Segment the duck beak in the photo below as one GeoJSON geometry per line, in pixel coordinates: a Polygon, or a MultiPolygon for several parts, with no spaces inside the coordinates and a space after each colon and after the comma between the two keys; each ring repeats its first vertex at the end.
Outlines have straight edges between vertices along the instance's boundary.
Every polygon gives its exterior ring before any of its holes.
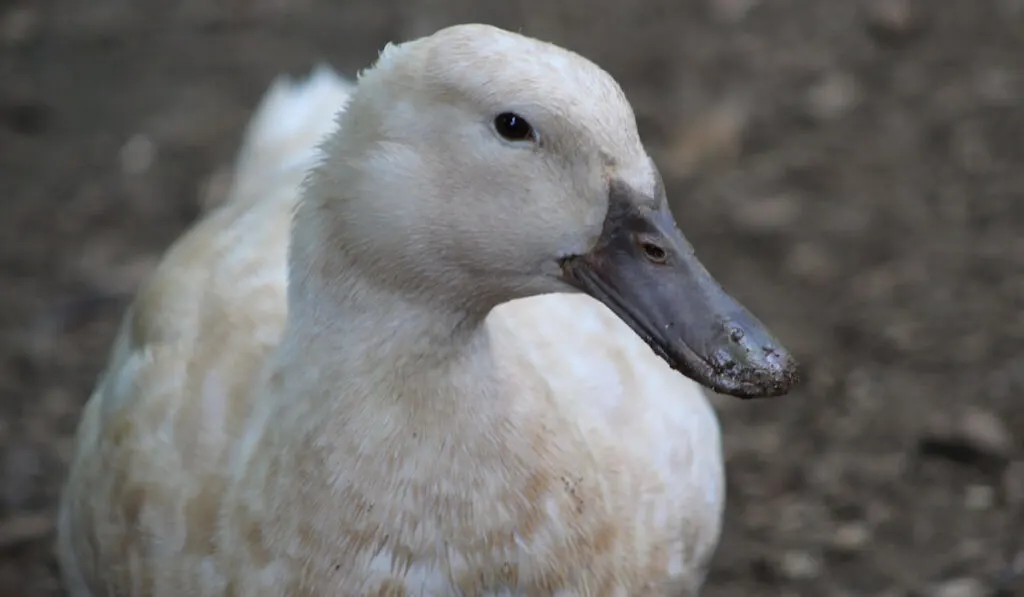
{"type": "Polygon", "coordinates": [[[564,281],[602,302],[633,329],[644,341],[674,369],[716,392],[743,398],[768,397],[786,394],[798,381],[798,365],[792,356],[748,310],[727,294],[696,257],[692,247],[679,230],[661,190],[658,197],[642,196],[621,182],[612,182],[609,209],[600,238],[590,252],[562,260],[562,277],[564,281]]]}

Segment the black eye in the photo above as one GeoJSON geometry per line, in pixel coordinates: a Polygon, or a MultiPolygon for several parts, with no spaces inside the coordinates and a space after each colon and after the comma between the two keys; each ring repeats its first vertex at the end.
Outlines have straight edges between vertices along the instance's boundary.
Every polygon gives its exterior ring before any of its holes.
{"type": "Polygon", "coordinates": [[[500,135],[506,139],[512,141],[531,141],[535,139],[535,135],[533,127],[522,117],[514,113],[507,112],[499,114],[495,119],[494,124],[495,128],[500,135]]]}

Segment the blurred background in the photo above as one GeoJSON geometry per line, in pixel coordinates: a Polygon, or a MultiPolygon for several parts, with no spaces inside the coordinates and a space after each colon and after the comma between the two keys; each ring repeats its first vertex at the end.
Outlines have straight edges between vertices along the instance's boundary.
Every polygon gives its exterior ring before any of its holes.
{"type": "Polygon", "coordinates": [[[799,355],[805,367],[805,384],[789,397],[756,403],[716,398],[725,431],[730,490],[725,532],[705,593],[709,597],[770,596],[978,597],[1024,593],[1014,573],[1024,571],[1024,444],[1024,159],[1024,0],[553,0],[549,1],[399,0],[8,0],[0,3],[0,597],[60,596],[52,554],[54,508],[79,411],[102,367],[122,309],[173,238],[219,200],[244,124],[265,87],[280,73],[302,74],[323,60],[350,76],[373,60],[385,42],[420,36],[454,22],[483,21],[568,46],[601,64],[617,78],[633,101],[643,136],[664,174],[678,219],[709,269],[799,355]]]}

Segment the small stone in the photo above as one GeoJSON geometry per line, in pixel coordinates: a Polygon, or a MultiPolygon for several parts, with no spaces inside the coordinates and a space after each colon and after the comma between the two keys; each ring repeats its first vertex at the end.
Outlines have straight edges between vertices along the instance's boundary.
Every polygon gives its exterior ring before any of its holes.
{"type": "Polygon", "coordinates": [[[929,597],[986,597],[988,592],[986,587],[980,580],[965,577],[963,578],[952,579],[935,585],[928,590],[926,594],[929,597]]]}
{"type": "Polygon", "coordinates": [[[800,203],[795,196],[781,194],[758,199],[752,199],[738,203],[733,211],[733,215],[735,222],[747,230],[759,232],[768,232],[785,230],[795,225],[800,217],[801,211],[800,203]]]}
{"type": "Polygon", "coordinates": [[[811,554],[805,551],[797,550],[790,550],[783,554],[780,564],[780,571],[786,577],[792,580],[808,580],[819,576],[821,569],[821,562],[811,554]]]}
{"type": "Polygon", "coordinates": [[[785,270],[807,281],[821,284],[830,282],[835,278],[838,268],[836,262],[823,247],[817,243],[806,241],[795,245],[785,254],[783,266],[785,270]]]}
{"type": "Polygon", "coordinates": [[[806,99],[808,112],[816,119],[823,121],[834,120],[846,114],[858,104],[861,98],[860,87],[855,77],[848,73],[836,71],[829,73],[823,77],[808,90],[806,99]]]}
{"type": "Polygon", "coordinates": [[[889,341],[899,351],[903,353],[910,353],[919,350],[926,341],[925,335],[926,327],[922,322],[916,321],[909,316],[902,316],[887,323],[881,331],[881,335],[889,341]]]}
{"type": "Polygon", "coordinates": [[[867,546],[871,539],[871,532],[867,525],[861,522],[852,522],[841,525],[836,531],[832,541],[833,547],[842,552],[852,553],[861,551],[867,546]]]}
{"type": "Polygon", "coordinates": [[[11,9],[0,15],[0,44],[12,46],[21,46],[39,35],[41,27],[41,20],[38,10],[22,6],[11,9]]]}
{"type": "Polygon", "coordinates": [[[995,414],[989,411],[974,407],[965,414],[962,425],[962,432],[965,438],[981,449],[997,456],[1008,457],[1014,451],[1014,438],[1004,422],[995,414]]]}
{"type": "Polygon", "coordinates": [[[737,98],[717,102],[715,106],[696,118],[682,123],[671,135],[661,161],[667,175],[680,178],[686,177],[704,168],[712,168],[735,162],[742,150],[743,137],[751,116],[751,108],[744,102],[737,98]]]}
{"type": "Polygon", "coordinates": [[[974,466],[980,470],[1001,473],[1015,450],[1015,442],[1013,436],[1002,421],[992,412],[979,408],[971,408],[957,416],[951,415],[937,417],[930,422],[928,432],[919,440],[919,453],[924,457],[941,458],[965,465],[974,466]]]}
{"type": "Polygon", "coordinates": [[[983,70],[977,75],[975,87],[980,98],[990,105],[1001,106],[1012,105],[1019,101],[1021,96],[1019,75],[1016,75],[1009,69],[992,66],[983,70]]]}
{"type": "Polygon", "coordinates": [[[762,0],[710,0],[710,10],[713,17],[717,21],[730,24],[734,24],[743,20],[762,0]]]}
{"type": "Polygon", "coordinates": [[[987,541],[977,538],[966,538],[961,540],[953,550],[954,557],[959,561],[979,561],[983,560],[990,549],[987,541]]]}
{"type": "Polygon", "coordinates": [[[1009,19],[1016,18],[1024,14],[1024,0],[999,0],[996,4],[1001,16],[1004,18],[1009,19]]]}
{"type": "Polygon", "coordinates": [[[120,158],[122,171],[127,175],[137,176],[143,174],[151,168],[155,160],[156,154],[156,147],[150,138],[144,135],[138,134],[127,141],[120,150],[120,158]]]}
{"type": "Polygon", "coordinates": [[[995,499],[995,492],[993,487],[986,485],[972,485],[967,487],[964,497],[964,502],[965,508],[971,511],[984,511],[989,509],[993,506],[995,499]]]}
{"type": "Polygon", "coordinates": [[[923,24],[923,18],[919,7],[911,0],[865,0],[863,6],[866,24],[869,33],[882,42],[893,44],[908,40],[921,31],[923,24]]]}

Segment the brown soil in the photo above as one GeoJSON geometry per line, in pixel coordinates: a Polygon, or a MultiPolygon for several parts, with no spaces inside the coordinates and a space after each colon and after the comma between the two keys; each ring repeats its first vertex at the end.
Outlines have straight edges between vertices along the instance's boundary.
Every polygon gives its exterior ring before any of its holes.
{"type": "Polygon", "coordinates": [[[204,208],[213,172],[229,163],[250,110],[274,74],[304,72],[320,58],[349,74],[372,60],[384,42],[424,34],[451,22],[477,20],[516,29],[572,47],[610,69],[633,99],[644,136],[662,168],[681,223],[711,270],[803,358],[806,381],[794,395],[770,401],[717,400],[726,434],[730,488],[727,526],[706,593],[710,597],[750,595],[868,596],[1013,594],[1021,585],[1011,573],[1024,527],[1017,522],[1024,500],[1024,360],[1024,4],[1019,0],[769,0],[577,0],[476,3],[471,0],[365,1],[182,0],[178,2],[42,0],[0,3],[0,517],[0,597],[60,595],[52,556],[53,513],[77,416],[101,367],[126,298],[166,247],[204,208]]]}

